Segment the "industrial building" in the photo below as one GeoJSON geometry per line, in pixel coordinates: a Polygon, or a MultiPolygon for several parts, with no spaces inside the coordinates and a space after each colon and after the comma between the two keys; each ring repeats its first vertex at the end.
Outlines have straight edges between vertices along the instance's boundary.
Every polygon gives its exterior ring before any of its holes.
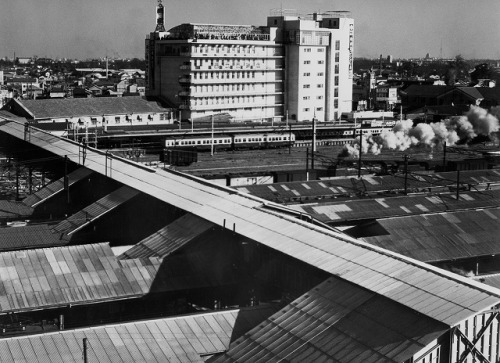
{"type": "Polygon", "coordinates": [[[163,6],[160,2],[157,9],[157,28],[147,36],[145,46],[147,95],[156,96],[181,109],[181,119],[191,119],[226,112],[237,120],[268,120],[279,121],[288,118],[292,120],[312,120],[314,116],[319,121],[337,120],[341,114],[352,110],[352,95],[354,24],[349,12],[330,12],[304,17],[281,10],[273,12],[268,18],[265,26],[204,24],[182,24],[165,31],[163,23],[163,6]]]}

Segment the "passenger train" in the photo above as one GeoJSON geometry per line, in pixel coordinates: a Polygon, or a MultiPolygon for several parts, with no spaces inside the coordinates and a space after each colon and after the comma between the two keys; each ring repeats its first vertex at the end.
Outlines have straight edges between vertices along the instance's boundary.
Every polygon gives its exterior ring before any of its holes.
{"type": "Polygon", "coordinates": [[[269,148],[273,148],[289,146],[295,144],[295,135],[292,133],[257,133],[253,134],[218,135],[213,137],[209,136],[187,137],[186,136],[172,137],[165,139],[165,148],[185,148],[201,150],[211,149],[213,140],[213,146],[218,149],[246,149],[269,148]]]}

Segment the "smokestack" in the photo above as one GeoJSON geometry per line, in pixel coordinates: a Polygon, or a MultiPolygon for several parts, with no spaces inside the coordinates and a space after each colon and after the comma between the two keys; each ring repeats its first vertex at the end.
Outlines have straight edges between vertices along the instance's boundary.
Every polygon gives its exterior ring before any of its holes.
{"type": "Polygon", "coordinates": [[[156,27],[155,32],[165,32],[164,21],[164,7],[161,0],[158,0],[158,4],[156,8],[156,27]]]}

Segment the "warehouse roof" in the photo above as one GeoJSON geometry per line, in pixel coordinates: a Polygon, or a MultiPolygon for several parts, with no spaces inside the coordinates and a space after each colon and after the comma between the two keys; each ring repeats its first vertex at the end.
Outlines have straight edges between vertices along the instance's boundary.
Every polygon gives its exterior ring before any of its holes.
{"type": "Polygon", "coordinates": [[[0,313],[27,311],[37,309],[55,307],[65,305],[108,301],[119,298],[139,297],[148,293],[161,263],[157,258],[126,260],[118,260],[107,243],[100,244],[60,247],[0,253],[0,313]]]}
{"type": "MultiPolygon", "coordinates": [[[[385,176],[364,176],[360,179],[354,178],[341,178],[335,179],[268,184],[250,185],[242,187],[234,188],[274,202],[302,202],[307,200],[357,195],[366,193],[400,191],[405,190],[405,176],[400,174],[385,176]]],[[[407,191],[427,191],[457,186],[457,172],[442,172],[444,173],[426,174],[412,173],[407,176],[407,191]]],[[[496,170],[460,171],[459,182],[463,185],[469,185],[474,186],[500,183],[500,171],[496,170]]]]}
{"type": "Polygon", "coordinates": [[[38,225],[27,225],[19,227],[6,227],[0,228],[0,251],[7,251],[25,249],[49,247],[67,244],[67,241],[61,240],[58,235],[54,234],[52,231],[53,225],[45,224],[40,224],[38,225]]]}
{"type": "Polygon", "coordinates": [[[130,249],[123,253],[122,258],[156,257],[163,258],[202,234],[214,226],[213,224],[192,214],[186,214],[155,233],[139,242],[130,249]]]}
{"type": "MultiPolygon", "coordinates": [[[[105,175],[110,175],[115,180],[213,223],[319,269],[331,274],[336,279],[344,280],[375,293],[446,325],[453,326],[466,319],[499,303],[500,291],[457,275],[355,239],[344,234],[325,229],[264,208],[264,201],[224,187],[218,187],[206,181],[171,171],[155,170],[114,156],[112,163],[107,162],[109,158],[105,153],[88,148],[85,167],[105,175]]],[[[80,162],[78,151],[81,146],[68,140],[54,136],[34,128],[29,129],[32,144],[61,156],[67,155],[74,162],[80,162]]],[[[0,130],[22,140],[25,136],[24,125],[14,122],[8,122],[0,125],[0,130]]]]}
{"type": "Polygon", "coordinates": [[[370,220],[382,218],[440,212],[454,211],[460,209],[466,209],[492,207],[500,206],[500,190],[490,190],[478,192],[471,191],[467,192],[461,192],[457,201],[456,194],[414,195],[401,197],[379,198],[348,200],[333,202],[328,202],[309,204],[297,204],[288,207],[307,214],[325,223],[338,224],[363,220],[370,220]]]}
{"type": "Polygon", "coordinates": [[[446,325],[395,303],[377,294],[335,278],[330,278],[273,315],[233,343],[224,355],[211,359],[210,363],[233,362],[321,362],[325,361],[340,362],[402,362],[413,356],[449,329],[446,325]]]}
{"type": "Polygon", "coordinates": [[[34,209],[26,205],[21,202],[6,200],[0,200],[0,219],[10,219],[8,220],[14,219],[27,218],[32,215],[34,209]]]}
{"type": "Polygon", "coordinates": [[[88,98],[56,99],[32,100],[15,100],[36,120],[41,119],[78,117],[81,116],[97,116],[121,114],[142,113],[150,113],[167,112],[154,101],[149,101],[141,97],[132,96],[130,97],[110,97],[88,98]]]}
{"type": "MultiPolygon", "coordinates": [[[[34,207],[52,197],[63,190],[64,190],[64,177],[63,177],[46,185],[36,192],[26,197],[22,202],[27,206],[34,207]]],[[[82,167],[68,174],[68,185],[70,186],[94,173],[86,168],[82,167]]]]}
{"type": "MultiPolygon", "coordinates": [[[[394,218],[377,219],[377,222],[388,234],[364,237],[363,240],[374,245],[423,261],[430,262],[466,258],[500,253],[500,245],[497,240],[500,233],[500,208],[451,212],[394,218]]],[[[362,229],[365,235],[370,233],[370,226],[361,226],[352,229],[362,229]]]]}
{"type": "Polygon", "coordinates": [[[62,233],[69,235],[83,228],[97,219],[138,195],[140,192],[131,188],[126,186],[123,186],[112,192],[95,202],[67,218],[58,224],[53,228],[53,232],[58,234],[62,233]]]}
{"type": "Polygon", "coordinates": [[[25,362],[33,363],[52,362],[69,363],[82,361],[83,339],[87,337],[87,357],[89,362],[177,362],[182,363],[203,362],[212,355],[226,350],[233,339],[234,334],[239,332],[241,323],[247,328],[255,326],[272,312],[269,307],[249,310],[230,310],[193,315],[110,325],[29,336],[10,338],[0,340],[0,360],[4,363],[25,362]]]}

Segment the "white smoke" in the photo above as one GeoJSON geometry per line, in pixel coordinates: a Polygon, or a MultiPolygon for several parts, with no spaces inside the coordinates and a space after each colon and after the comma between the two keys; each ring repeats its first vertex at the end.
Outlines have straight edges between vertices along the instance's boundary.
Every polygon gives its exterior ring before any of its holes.
{"type": "MultiPolygon", "coordinates": [[[[413,146],[424,145],[431,147],[431,151],[437,145],[441,146],[445,143],[449,146],[454,145],[459,142],[467,142],[479,135],[489,136],[491,133],[500,131],[500,124],[498,118],[493,114],[477,106],[472,106],[465,116],[456,116],[437,123],[433,123],[429,124],[421,123],[413,127],[413,120],[404,120],[397,122],[392,130],[384,130],[381,134],[374,136],[370,134],[362,136],[362,154],[369,153],[377,155],[384,149],[403,151],[413,146]]],[[[357,137],[352,145],[346,145],[342,154],[352,156],[359,157],[360,141],[360,137],[357,137]]],[[[492,109],[493,113],[500,115],[500,106],[492,109]]]]}

